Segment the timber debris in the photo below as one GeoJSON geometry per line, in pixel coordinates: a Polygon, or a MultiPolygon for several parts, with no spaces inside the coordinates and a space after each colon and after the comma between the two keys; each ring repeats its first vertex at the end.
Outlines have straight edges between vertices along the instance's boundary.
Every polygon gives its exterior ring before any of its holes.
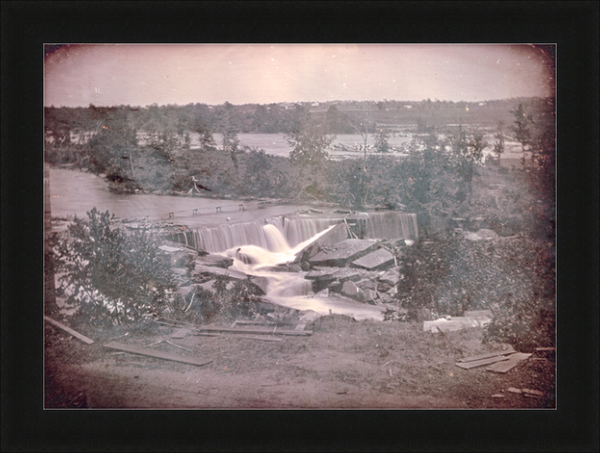
{"type": "Polygon", "coordinates": [[[111,342],[104,345],[105,348],[113,349],[146,356],[189,364],[199,366],[207,365],[213,362],[213,360],[205,361],[181,355],[168,353],[145,348],[113,342],[111,342]]]}
{"type": "Polygon", "coordinates": [[[44,320],[57,327],[67,332],[76,338],[82,341],[87,344],[93,344],[94,341],[59,322],[52,319],[44,315],[44,320]]]}

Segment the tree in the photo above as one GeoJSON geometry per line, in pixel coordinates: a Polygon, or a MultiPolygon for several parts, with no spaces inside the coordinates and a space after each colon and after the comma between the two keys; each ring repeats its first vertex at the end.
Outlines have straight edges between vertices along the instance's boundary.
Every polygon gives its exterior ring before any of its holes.
{"type": "Polygon", "coordinates": [[[383,127],[379,127],[376,134],[375,141],[375,150],[383,156],[383,155],[390,152],[390,146],[388,141],[389,137],[389,132],[387,128],[383,127]]]}
{"type": "Polygon", "coordinates": [[[368,136],[370,128],[370,125],[367,119],[358,118],[354,118],[348,120],[350,126],[351,126],[355,133],[359,134],[363,140],[363,143],[362,147],[364,151],[364,171],[366,171],[366,166],[368,146],[368,136]]]}
{"type": "Polygon", "coordinates": [[[88,214],[88,219],[75,218],[68,228],[68,237],[58,245],[58,271],[61,275],[61,289],[65,294],[68,304],[78,309],[77,314],[85,323],[94,324],[98,322],[121,323],[139,320],[145,313],[152,312],[156,313],[174,302],[173,297],[175,286],[171,270],[169,257],[158,248],[158,244],[148,231],[137,231],[129,236],[112,223],[114,218],[109,212],[100,213],[94,208],[88,214]]]}
{"type": "Polygon", "coordinates": [[[463,130],[462,125],[460,125],[458,131],[451,135],[449,139],[452,152],[454,159],[454,165],[461,184],[466,193],[471,194],[472,179],[475,174],[475,164],[483,159],[483,150],[487,145],[484,133],[476,129],[469,135],[463,130]]]}
{"type": "Polygon", "coordinates": [[[318,191],[329,155],[327,149],[333,141],[335,136],[328,134],[327,127],[324,123],[318,123],[312,119],[307,109],[299,106],[296,111],[296,117],[294,123],[294,129],[286,135],[287,140],[292,149],[290,153],[290,160],[299,173],[299,181],[301,188],[299,195],[309,187],[318,191]]]}
{"type": "Polygon", "coordinates": [[[494,135],[495,141],[493,147],[493,149],[499,159],[501,155],[505,150],[504,128],[504,124],[503,120],[498,122],[497,132],[495,136],[494,135]]]}
{"type": "Polygon", "coordinates": [[[522,147],[522,151],[525,152],[525,146],[530,145],[531,133],[531,129],[532,119],[531,115],[526,115],[523,104],[519,104],[516,110],[511,111],[514,117],[514,122],[511,129],[515,135],[516,140],[521,143],[522,147]]]}
{"type": "Polygon", "coordinates": [[[98,114],[100,117],[98,123],[99,129],[90,140],[89,144],[91,151],[91,161],[98,173],[112,173],[123,179],[129,178],[133,178],[134,175],[127,176],[129,172],[133,173],[133,169],[132,158],[138,147],[136,130],[129,123],[124,112],[115,108],[98,114]]]}
{"type": "Polygon", "coordinates": [[[238,131],[233,120],[233,105],[226,101],[222,108],[219,109],[217,113],[217,130],[222,136],[222,145],[223,151],[229,154],[236,170],[238,169],[238,164],[236,155],[239,150],[239,146],[238,131]]]}

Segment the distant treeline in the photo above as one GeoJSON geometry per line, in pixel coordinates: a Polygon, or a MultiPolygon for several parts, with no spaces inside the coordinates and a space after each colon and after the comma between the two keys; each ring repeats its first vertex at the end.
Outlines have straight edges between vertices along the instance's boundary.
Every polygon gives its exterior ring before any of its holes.
{"type": "Polygon", "coordinates": [[[297,118],[302,117],[302,112],[309,111],[312,117],[325,124],[330,134],[349,134],[375,131],[376,127],[412,126],[416,132],[424,132],[451,124],[475,124],[483,126],[495,126],[500,122],[509,123],[513,120],[510,112],[520,104],[529,112],[554,112],[553,98],[514,98],[503,100],[480,102],[433,101],[429,99],[419,102],[384,101],[378,102],[339,101],[319,103],[281,103],[264,105],[258,104],[233,105],[229,103],[213,106],[198,103],[181,106],[176,105],[136,107],[129,106],[99,107],[95,106],[71,108],[63,107],[45,107],[45,133],[56,144],[70,142],[72,133],[82,137],[97,133],[110,121],[116,118],[126,121],[131,130],[149,133],[174,133],[184,138],[186,133],[197,133],[207,137],[214,133],[290,133],[298,128],[297,118]]]}

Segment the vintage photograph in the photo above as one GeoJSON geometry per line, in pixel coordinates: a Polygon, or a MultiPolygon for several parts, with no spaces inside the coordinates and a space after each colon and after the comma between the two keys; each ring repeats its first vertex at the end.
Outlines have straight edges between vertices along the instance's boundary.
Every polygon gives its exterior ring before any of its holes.
{"type": "Polygon", "coordinates": [[[556,251],[555,229],[556,79],[555,44],[99,44],[51,43],[44,44],[44,409],[556,409],[556,251]]]}

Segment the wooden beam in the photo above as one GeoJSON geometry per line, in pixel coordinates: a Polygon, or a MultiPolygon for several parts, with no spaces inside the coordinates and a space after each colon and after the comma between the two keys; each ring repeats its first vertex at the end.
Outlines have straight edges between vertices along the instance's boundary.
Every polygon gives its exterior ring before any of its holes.
{"type": "Polygon", "coordinates": [[[67,332],[76,338],[86,343],[87,344],[92,344],[95,342],[94,341],[87,337],[66,326],[65,325],[46,316],[44,316],[44,320],[63,330],[67,332]]]}
{"type": "Polygon", "coordinates": [[[508,356],[508,360],[501,362],[495,363],[485,368],[488,371],[504,374],[516,366],[523,361],[529,358],[533,354],[529,353],[516,353],[508,356]]]}
{"type": "Polygon", "coordinates": [[[263,341],[279,342],[284,341],[280,338],[272,337],[256,335],[257,336],[247,335],[241,335],[237,334],[235,335],[221,335],[221,336],[229,338],[234,338],[249,339],[263,341]]]}
{"type": "Polygon", "coordinates": [[[255,334],[278,335],[282,335],[303,336],[312,335],[312,331],[281,330],[275,329],[242,329],[214,327],[198,327],[195,329],[199,332],[215,332],[224,333],[247,334],[255,334]]]}
{"type": "Polygon", "coordinates": [[[178,330],[170,336],[172,337],[170,338],[176,339],[180,339],[184,338],[188,335],[191,334],[191,330],[189,328],[185,327],[178,330]]]}
{"type": "Polygon", "coordinates": [[[167,353],[140,347],[113,342],[104,345],[105,348],[115,349],[135,354],[143,355],[156,358],[200,366],[212,363],[212,360],[207,361],[203,361],[189,357],[176,354],[167,353]]]}
{"type": "Polygon", "coordinates": [[[461,368],[465,369],[469,369],[483,366],[502,361],[508,360],[508,357],[502,356],[495,356],[497,357],[492,357],[485,359],[462,363],[455,363],[455,365],[461,368]]]}
{"type": "Polygon", "coordinates": [[[466,362],[469,362],[483,359],[502,355],[507,355],[512,354],[516,352],[511,345],[507,350],[503,351],[488,353],[480,355],[467,357],[456,360],[460,363],[466,362]]]}

